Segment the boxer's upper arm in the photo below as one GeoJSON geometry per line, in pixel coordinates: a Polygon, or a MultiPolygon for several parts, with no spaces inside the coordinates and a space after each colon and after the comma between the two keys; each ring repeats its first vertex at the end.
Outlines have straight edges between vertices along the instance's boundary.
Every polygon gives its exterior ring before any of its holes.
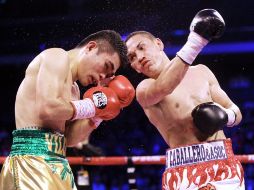
{"type": "Polygon", "coordinates": [[[226,108],[233,104],[233,103],[226,93],[221,87],[217,79],[213,73],[212,74],[211,70],[206,67],[207,66],[202,65],[203,68],[202,69],[204,70],[205,74],[208,78],[209,85],[210,89],[211,96],[213,101],[221,105],[226,108]]]}
{"type": "Polygon", "coordinates": [[[140,104],[144,107],[148,107],[152,105],[154,105],[158,103],[166,96],[171,94],[180,83],[184,77],[186,73],[189,68],[189,65],[185,64],[179,57],[176,57],[170,61],[170,63],[166,64],[156,79],[147,79],[141,82],[137,89],[138,90],[137,95],[137,99],[140,104]]]}
{"type": "Polygon", "coordinates": [[[231,100],[224,90],[220,87],[219,83],[213,73],[208,69],[207,70],[209,71],[207,71],[209,79],[210,90],[211,96],[213,101],[219,104],[225,108],[230,109],[234,111],[236,115],[236,118],[235,125],[239,124],[242,119],[242,115],[240,110],[238,106],[231,100]]]}
{"type": "Polygon", "coordinates": [[[68,59],[67,53],[64,50],[55,48],[54,49],[50,49],[46,50],[40,54],[40,66],[37,78],[36,89],[36,99],[38,104],[39,102],[39,106],[44,105],[51,102],[60,97],[63,92],[63,87],[65,82],[67,78],[69,68],[68,59]]]}

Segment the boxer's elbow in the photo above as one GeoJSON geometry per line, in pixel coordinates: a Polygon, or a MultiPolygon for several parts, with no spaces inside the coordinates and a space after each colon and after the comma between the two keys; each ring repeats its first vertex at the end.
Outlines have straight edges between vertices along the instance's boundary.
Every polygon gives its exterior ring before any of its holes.
{"type": "Polygon", "coordinates": [[[56,107],[57,107],[55,103],[52,101],[46,101],[38,104],[38,108],[39,118],[42,120],[52,120],[54,116],[54,113],[56,113],[56,107]]]}
{"type": "MultiPolygon", "coordinates": [[[[84,136],[82,135],[68,135],[71,133],[69,132],[70,133],[65,133],[66,141],[66,146],[69,147],[74,147],[78,146],[79,143],[83,142],[85,138],[81,136],[84,136]]],[[[85,133],[84,131],[83,133],[85,133]]]]}
{"type": "Polygon", "coordinates": [[[71,141],[67,138],[66,142],[66,146],[69,147],[74,147],[78,146],[78,142],[75,142],[71,141]]]}

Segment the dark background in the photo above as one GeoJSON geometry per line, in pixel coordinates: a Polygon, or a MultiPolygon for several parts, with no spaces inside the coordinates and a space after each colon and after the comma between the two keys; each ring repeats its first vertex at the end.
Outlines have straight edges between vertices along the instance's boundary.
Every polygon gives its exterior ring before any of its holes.
{"type": "MultiPolygon", "coordinates": [[[[253,73],[254,45],[254,1],[250,0],[239,1],[233,0],[201,0],[134,0],[130,1],[124,0],[20,0],[0,0],[0,84],[1,88],[0,111],[0,131],[1,155],[6,156],[10,150],[11,138],[11,131],[15,129],[14,110],[15,97],[17,89],[24,75],[25,69],[34,56],[46,48],[55,47],[60,47],[68,50],[72,48],[87,35],[102,29],[112,29],[118,31],[123,37],[136,30],[147,30],[163,40],[169,57],[173,58],[176,52],[185,42],[187,38],[189,25],[195,14],[200,10],[206,8],[213,8],[220,12],[226,23],[226,30],[223,37],[213,42],[206,47],[196,60],[194,64],[202,63],[208,66],[215,74],[222,87],[240,108],[243,115],[243,120],[240,125],[232,129],[224,129],[227,136],[232,138],[235,154],[253,154],[254,103],[253,73]]],[[[108,122],[103,122],[101,126],[92,133],[90,142],[102,148],[105,154],[109,156],[134,155],[163,155],[167,147],[155,128],[150,124],[135,100],[128,108],[124,109],[116,119],[108,122]]],[[[128,189],[125,167],[104,167],[89,168],[94,189],[128,189]]],[[[163,166],[138,166],[137,171],[137,182],[138,188],[147,190],[160,189],[160,183],[163,166]]],[[[254,189],[254,166],[245,164],[246,189],[254,189]]],[[[130,69],[124,69],[119,72],[129,77],[135,87],[141,78],[130,69]]]]}

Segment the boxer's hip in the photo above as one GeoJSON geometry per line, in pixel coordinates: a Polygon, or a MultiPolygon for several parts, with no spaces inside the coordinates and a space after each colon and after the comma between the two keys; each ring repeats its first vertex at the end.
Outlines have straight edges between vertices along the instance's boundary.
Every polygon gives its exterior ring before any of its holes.
{"type": "Polygon", "coordinates": [[[243,169],[239,161],[235,157],[233,153],[231,139],[223,139],[225,140],[211,141],[203,143],[190,145],[167,150],[166,157],[166,169],[163,175],[163,189],[196,189],[205,187],[209,186],[213,187],[214,185],[217,189],[221,189],[220,186],[225,189],[227,189],[223,182],[227,183],[232,185],[227,187],[230,189],[244,189],[243,169]]]}
{"type": "Polygon", "coordinates": [[[8,189],[10,187],[16,187],[14,189],[65,189],[71,190],[72,189],[76,189],[72,172],[68,162],[65,156],[66,152],[66,141],[63,135],[53,133],[46,130],[31,130],[24,129],[13,131],[13,142],[10,154],[6,159],[1,173],[0,180],[0,185],[8,189]]]}
{"type": "Polygon", "coordinates": [[[66,140],[64,136],[47,130],[42,129],[38,130],[23,129],[21,130],[17,130],[13,131],[13,143],[11,149],[10,156],[23,155],[48,156],[53,156],[65,158],[66,152],[66,140]]]}

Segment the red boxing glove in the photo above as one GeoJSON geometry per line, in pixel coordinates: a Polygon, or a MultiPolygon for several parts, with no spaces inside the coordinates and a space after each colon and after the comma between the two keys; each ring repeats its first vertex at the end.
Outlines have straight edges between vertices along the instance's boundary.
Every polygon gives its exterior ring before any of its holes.
{"type": "Polygon", "coordinates": [[[88,98],[92,100],[94,104],[95,108],[95,116],[100,118],[103,120],[110,120],[116,117],[120,112],[120,103],[118,98],[115,92],[111,89],[107,87],[97,86],[98,87],[93,87],[87,90],[83,96],[83,98],[88,98]]]}
{"type": "Polygon", "coordinates": [[[131,103],[135,96],[135,90],[131,83],[130,82],[126,77],[122,75],[119,75],[115,77],[109,82],[108,87],[114,90],[114,91],[117,95],[120,102],[121,108],[126,107],[131,103]]]}

